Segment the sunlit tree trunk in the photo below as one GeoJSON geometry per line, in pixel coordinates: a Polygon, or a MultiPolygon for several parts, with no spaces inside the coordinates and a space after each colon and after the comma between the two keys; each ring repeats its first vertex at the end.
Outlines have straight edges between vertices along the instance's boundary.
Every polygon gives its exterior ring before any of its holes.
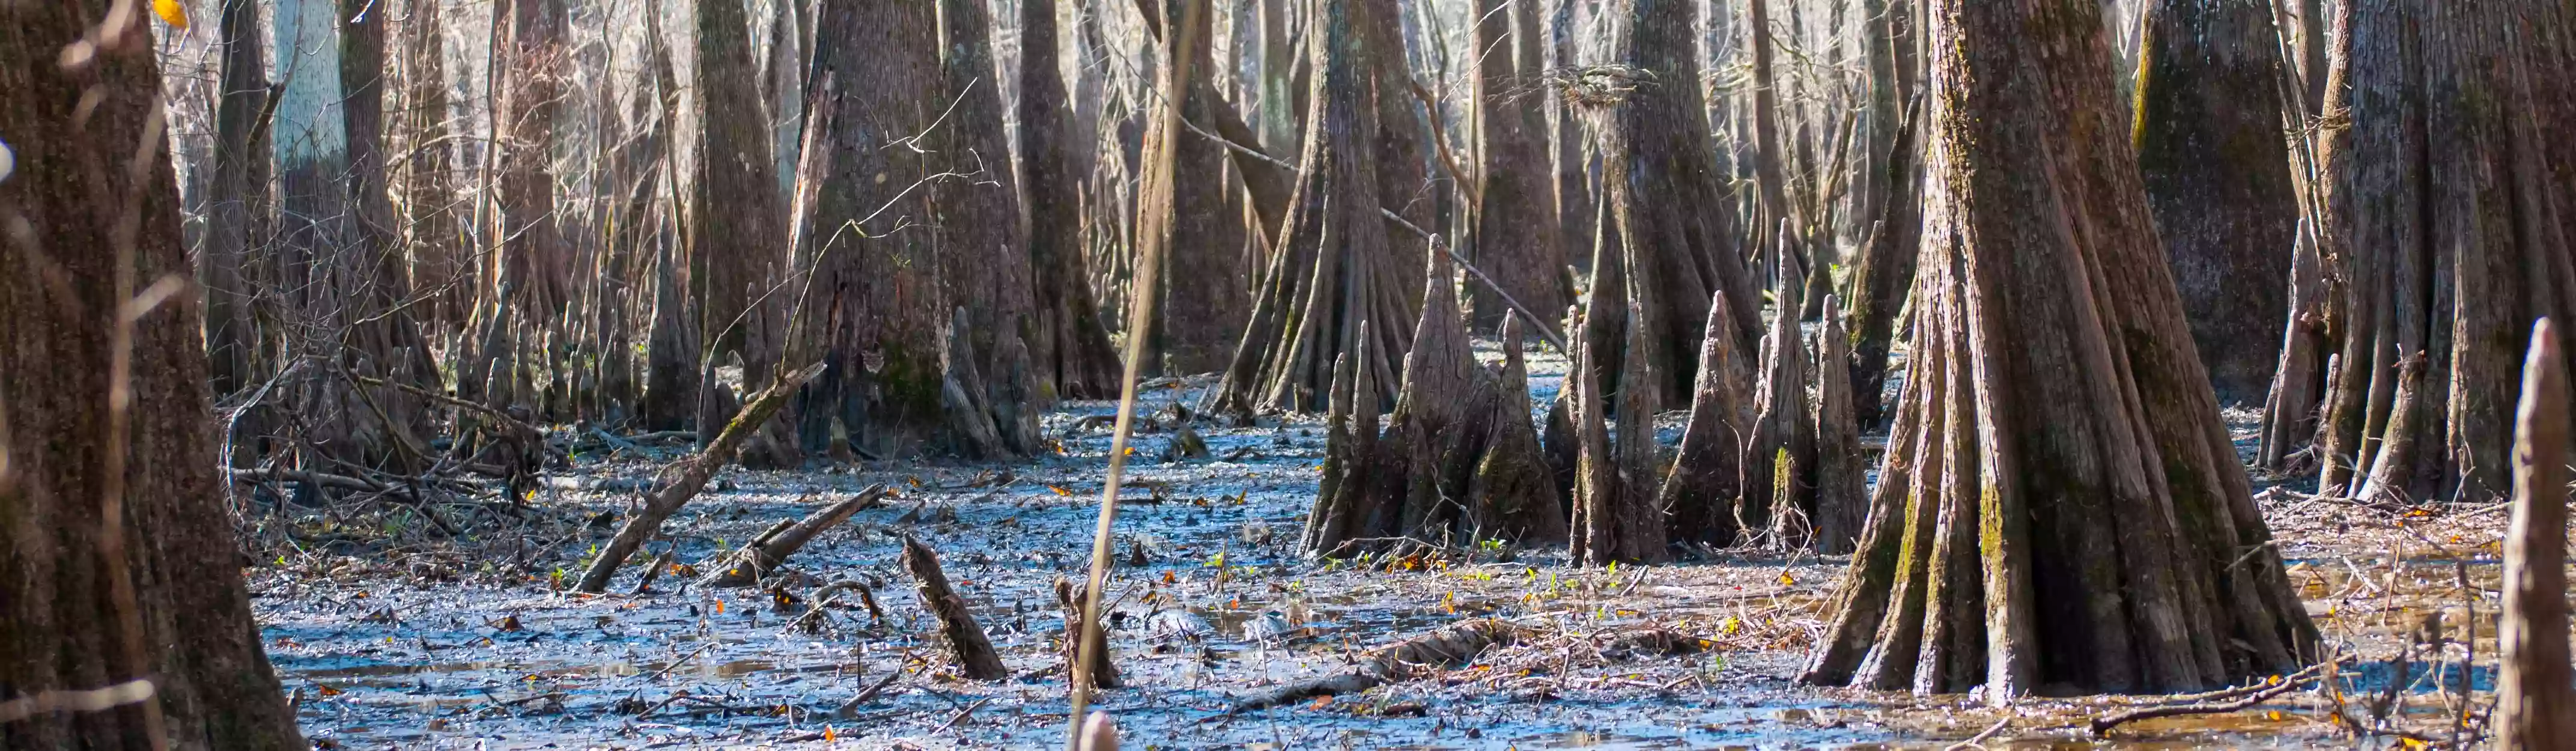
{"type": "Polygon", "coordinates": [[[2315,654],[2317,634],[2283,571],[2189,336],[2127,143],[2099,6],[2092,0],[1998,3],[1934,0],[1930,5],[1927,218],[1908,380],[1861,542],[1801,682],[1948,693],[1978,689],[1997,702],[2053,685],[2081,691],[2162,693],[2287,672],[2315,654]]]}
{"type": "Polygon", "coordinates": [[[952,358],[970,358],[972,369],[952,367],[952,373],[971,372],[981,375],[981,384],[960,384],[983,390],[970,398],[985,413],[969,419],[992,421],[1001,445],[978,448],[985,455],[1034,455],[1038,449],[1037,409],[1046,406],[1036,398],[1034,365],[1027,342],[1035,336],[1028,240],[1022,227],[999,75],[991,42],[991,21],[981,0],[942,0],[939,5],[941,66],[949,120],[943,127],[952,171],[973,174],[969,179],[939,181],[933,196],[946,292],[954,307],[964,310],[965,333],[951,333],[951,342],[965,341],[973,351],[949,353],[952,358]]]}
{"type": "Polygon", "coordinates": [[[2576,146],[2554,135],[2576,120],[2567,37],[2568,11],[2555,5],[2513,10],[2402,0],[2373,0],[2347,8],[2349,51],[2341,86],[2329,88],[2329,124],[2350,132],[2328,134],[2328,245],[2343,291],[2333,317],[2341,323],[2340,368],[2325,403],[2320,492],[2371,498],[2485,500],[2509,491],[2509,399],[2529,320],[2545,315],[2564,321],[2576,306],[2575,218],[2533,207],[2566,205],[2573,198],[2564,176],[2576,168],[2576,146]],[[2518,29],[2560,30],[2525,37],[2518,29]]]}
{"type": "MultiPolygon", "coordinates": [[[[1241,414],[1265,406],[1313,412],[1330,406],[1333,365],[1369,337],[1365,355],[1353,355],[1360,382],[1399,384],[1402,354],[1410,351],[1411,332],[1400,322],[1414,318],[1405,294],[1393,289],[1399,274],[1380,201],[1377,150],[1379,71],[1371,56],[1388,52],[1375,47],[1377,36],[1362,32],[1360,16],[1367,11],[1359,0],[1326,0],[1318,6],[1308,55],[1317,72],[1312,84],[1303,151],[1293,196],[1249,323],[1220,387],[1207,398],[1211,410],[1241,414]]],[[[1353,410],[1372,414],[1383,407],[1361,404],[1353,410]]]]}
{"type": "MultiPolygon", "coordinates": [[[[803,171],[818,180],[796,251],[795,266],[812,269],[811,291],[801,291],[789,338],[789,361],[823,361],[829,369],[802,391],[796,405],[801,432],[810,443],[838,420],[858,450],[876,457],[906,456],[928,451],[993,456],[1029,450],[1009,440],[1030,396],[990,387],[974,344],[975,320],[999,320],[996,300],[960,297],[981,288],[955,270],[971,265],[996,266],[1026,258],[1021,248],[974,240],[959,222],[1016,223],[1015,212],[979,215],[960,188],[995,178],[977,169],[1004,169],[1005,158],[978,153],[998,150],[998,101],[979,104],[984,123],[940,120],[952,99],[942,67],[942,32],[937,5],[909,0],[825,0],[818,8],[803,171]],[[991,138],[958,134],[960,127],[993,127],[991,138]],[[916,137],[919,149],[885,146],[916,137]]],[[[988,54],[957,64],[989,78],[993,72],[988,54]]],[[[1010,195],[1007,183],[979,188],[1010,195]]],[[[1024,287],[1014,309],[1027,310],[1024,287]]],[[[999,378],[1026,378],[1006,371],[999,378]]]]}
{"type": "Polygon", "coordinates": [[[474,282],[465,259],[466,239],[461,235],[454,175],[456,148],[452,142],[441,3],[434,0],[414,0],[408,4],[407,20],[401,24],[402,108],[395,117],[402,150],[389,155],[396,159],[395,188],[402,207],[402,235],[410,260],[411,289],[426,298],[421,319],[428,330],[442,336],[452,334],[465,324],[474,282]]]}
{"type": "MultiPolygon", "coordinates": [[[[1667,84],[1698,79],[1693,2],[1686,0],[1629,0],[1626,47],[1618,54],[1627,65],[1652,73],[1656,81],[1621,83],[1624,93],[1598,95],[1596,135],[1605,167],[1602,183],[1608,199],[1605,235],[1624,258],[1626,305],[1639,309],[1623,316],[1600,316],[1596,305],[1585,334],[1601,352],[1616,352],[1625,336],[1617,326],[1644,326],[1642,360],[1658,378],[1641,386],[1654,389],[1658,403],[1679,403],[1690,392],[1708,307],[1721,291],[1737,326],[1735,351],[1752,352],[1760,331],[1759,296],[1745,266],[1738,222],[1714,161],[1716,152],[1699,87],[1667,84]]],[[[1622,393],[1631,387],[1623,367],[1604,371],[1604,389],[1622,393]]],[[[1595,278],[1593,294],[1620,294],[1621,287],[1595,278]]],[[[1595,357],[1596,368],[1609,366],[1611,358],[1595,357]]]]}

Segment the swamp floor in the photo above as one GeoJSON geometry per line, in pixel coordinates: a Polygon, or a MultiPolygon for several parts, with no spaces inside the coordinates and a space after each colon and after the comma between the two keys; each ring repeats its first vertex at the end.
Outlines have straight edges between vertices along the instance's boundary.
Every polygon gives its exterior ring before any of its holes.
{"type": "MultiPolygon", "coordinates": [[[[1159,417],[1138,436],[1117,534],[1110,641],[1129,686],[1100,694],[1131,749],[1944,748],[1974,738],[1985,748],[2345,747],[2451,741],[2465,705],[2474,727],[2489,697],[2502,507],[2366,507],[2272,487],[2261,500],[2321,628],[2351,656],[2338,680],[2235,712],[2152,720],[2089,736],[2090,719],[2155,699],[2031,700],[2000,710],[1964,698],[1792,686],[1845,560],[1749,551],[1655,567],[1571,568],[1562,551],[1475,546],[1453,557],[1310,563],[1293,550],[1322,460],[1320,417],[1265,417],[1246,429],[1200,424],[1210,457],[1164,462],[1172,404],[1214,384],[1207,377],[1156,381],[1139,410],[1159,417]],[[1511,618],[1540,634],[1459,668],[1372,690],[1236,715],[1232,702],[1282,683],[1345,670],[1359,651],[1475,615],[1511,618]],[[1645,627],[1677,631],[1703,650],[1665,655],[1616,638],[1645,627]],[[2470,657],[2471,700],[2460,700],[2457,662],[2470,657]],[[2421,641],[2428,615],[2450,639],[2421,641]],[[2474,621],[2473,657],[2458,637],[2474,621]]],[[[897,495],[827,532],[786,564],[804,579],[780,591],[704,588],[681,570],[634,594],[643,565],[628,566],[607,596],[563,592],[636,501],[633,488],[688,446],[666,443],[579,450],[522,509],[499,502],[443,510],[463,536],[446,538],[404,505],[250,507],[243,531],[263,560],[248,573],[263,637],[310,739],[342,749],[1060,748],[1067,721],[1066,682],[1055,647],[1064,622],[1051,585],[1086,566],[1110,437],[1081,418],[1114,412],[1114,402],[1068,402],[1044,420],[1064,453],[1027,463],[872,462],[801,472],[729,470],[667,525],[681,563],[704,565],[769,527],[881,482],[897,495]],[[933,547],[1013,674],[981,683],[958,678],[895,556],[907,535],[933,547]],[[855,581],[825,608],[803,600],[818,587],[855,581]]],[[[1533,356],[1533,390],[1543,405],[1563,373],[1563,359],[1533,356]]],[[[2254,414],[2230,412],[2240,436],[2250,436],[2254,414]]]]}

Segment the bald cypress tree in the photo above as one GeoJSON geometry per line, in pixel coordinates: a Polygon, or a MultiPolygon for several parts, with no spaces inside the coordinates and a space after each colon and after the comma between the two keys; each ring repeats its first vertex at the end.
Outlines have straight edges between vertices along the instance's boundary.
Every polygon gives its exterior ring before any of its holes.
{"type": "Polygon", "coordinates": [[[157,280],[187,277],[176,179],[164,133],[160,80],[146,14],[112,13],[107,0],[0,5],[0,98],[0,132],[7,135],[13,166],[0,185],[0,221],[19,229],[12,249],[0,258],[0,466],[0,586],[0,747],[38,751],[101,748],[272,751],[306,748],[256,633],[229,515],[219,491],[201,313],[182,296],[138,306],[157,280]]]}
{"type": "Polygon", "coordinates": [[[1858,550],[1801,682],[1948,693],[1980,687],[1997,702],[2050,685],[2100,693],[2192,690],[2292,669],[2313,650],[2317,635],[2283,573],[2195,352],[2121,124],[2100,6],[2087,0],[2008,3],[1932,0],[1926,217],[1915,298],[1918,315],[1904,395],[1858,550]]]}

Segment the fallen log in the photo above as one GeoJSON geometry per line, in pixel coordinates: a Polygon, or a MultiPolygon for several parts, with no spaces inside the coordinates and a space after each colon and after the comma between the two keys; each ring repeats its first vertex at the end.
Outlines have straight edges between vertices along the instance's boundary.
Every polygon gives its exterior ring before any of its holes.
{"type": "Polygon", "coordinates": [[[1415,667],[1450,668],[1460,666],[1488,648],[1513,644],[1524,629],[1507,621],[1487,618],[1463,621],[1369,651],[1356,668],[1343,673],[1293,683],[1237,703],[1228,714],[1240,714],[1283,705],[1318,696],[1359,692],[1400,679],[1415,667]]]}
{"type": "Polygon", "coordinates": [[[876,506],[891,493],[884,484],[875,484],[848,498],[816,511],[793,523],[785,522],[732,555],[730,561],[709,576],[709,586],[730,587],[749,586],[766,577],[789,557],[823,531],[842,523],[859,511],[876,506]]]}
{"type": "Polygon", "coordinates": [[[745,442],[785,404],[787,397],[824,370],[824,363],[818,362],[801,369],[779,373],[771,385],[745,405],[716,438],[700,452],[670,464],[659,473],[645,505],[600,552],[576,587],[579,592],[594,594],[603,593],[618,568],[660,528],[661,523],[702,490],[718,469],[730,462],[745,442]]]}
{"type": "Polygon", "coordinates": [[[903,568],[914,577],[916,592],[922,604],[938,622],[942,639],[948,644],[965,678],[982,681],[999,680],[1009,675],[983,630],[972,616],[964,600],[953,591],[940,567],[935,553],[916,539],[906,537],[901,560],[903,568]]]}

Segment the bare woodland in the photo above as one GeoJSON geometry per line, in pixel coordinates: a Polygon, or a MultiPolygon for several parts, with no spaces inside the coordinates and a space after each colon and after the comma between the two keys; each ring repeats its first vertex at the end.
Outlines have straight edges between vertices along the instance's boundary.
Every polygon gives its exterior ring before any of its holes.
{"type": "Polygon", "coordinates": [[[40,0],[0,6],[0,748],[612,747],[970,747],[1772,745],[2033,742],[2546,749],[2576,745],[2566,558],[2570,405],[2563,326],[2576,309],[2576,6],[2395,0],[40,0]]]}

